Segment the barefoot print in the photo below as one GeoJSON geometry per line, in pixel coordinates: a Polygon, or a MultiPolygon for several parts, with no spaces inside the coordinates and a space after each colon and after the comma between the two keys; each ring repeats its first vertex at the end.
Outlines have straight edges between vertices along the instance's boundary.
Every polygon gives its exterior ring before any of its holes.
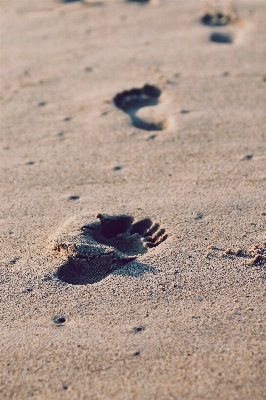
{"type": "Polygon", "coordinates": [[[134,260],[139,256],[146,253],[166,240],[167,236],[165,229],[160,227],[159,223],[154,223],[148,218],[136,222],[133,217],[126,215],[112,216],[100,214],[95,216],[82,215],[77,216],[67,221],[58,232],[50,238],[50,247],[55,251],[66,258],[67,262],[58,269],[57,277],[62,281],[73,284],[80,284],[93,283],[102,279],[110,273],[120,268],[124,265],[134,260]]]}
{"type": "Polygon", "coordinates": [[[166,120],[161,118],[158,120],[156,119],[156,115],[148,119],[154,119],[149,121],[149,120],[142,118],[137,114],[140,109],[144,107],[149,107],[153,110],[151,106],[155,106],[159,104],[159,99],[161,95],[161,91],[157,87],[150,85],[146,84],[141,88],[134,88],[130,90],[119,93],[115,96],[113,100],[116,107],[120,109],[129,115],[131,119],[133,125],[138,128],[149,131],[157,131],[162,130],[166,128],[166,120]]]}

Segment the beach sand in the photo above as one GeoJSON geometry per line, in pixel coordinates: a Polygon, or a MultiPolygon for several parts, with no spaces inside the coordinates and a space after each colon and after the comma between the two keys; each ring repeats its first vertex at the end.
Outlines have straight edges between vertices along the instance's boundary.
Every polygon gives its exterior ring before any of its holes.
{"type": "Polygon", "coordinates": [[[234,18],[207,17],[200,1],[160,0],[143,4],[131,1],[66,2],[43,0],[2,0],[1,5],[1,214],[1,274],[0,397],[4,399],[228,399],[265,399],[266,387],[265,298],[266,260],[266,43],[265,0],[238,0],[234,2],[234,18]]]}

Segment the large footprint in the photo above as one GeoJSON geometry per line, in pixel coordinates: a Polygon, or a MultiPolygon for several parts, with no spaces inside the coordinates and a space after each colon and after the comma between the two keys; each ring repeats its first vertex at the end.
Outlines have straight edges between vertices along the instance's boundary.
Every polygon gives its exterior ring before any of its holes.
{"type": "Polygon", "coordinates": [[[156,112],[154,112],[153,106],[159,105],[159,99],[161,95],[161,91],[157,87],[150,85],[146,84],[141,88],[134,88],[130,90],[119,93],[115,96],[113,100],[115,105],[126,113],[131,117],[132,124],[136,127],[144,130],[151,131],[157,131],[161,130],[166,129],[167,125],[166,119],[161,116],[156,112]],[[145,108],[144,110],[138,111],[143,108],[145,108]]]}
{"type": "Polygon", "coordinates": [[[57,275],[59,279],[67,283],[76,284],[93,283],[100,280],[108,274],[119,268],[163,242],[167,237],[165,230],[158,223],[154,223],[148,218],[135,222],[133,217],[127,215],[111,216],[99,214],[95,216],[89,215],[80,215],[70,219],[50,238],[50,245],[52,249],[65,257],[66,261],[59,269],[57,275]]]}

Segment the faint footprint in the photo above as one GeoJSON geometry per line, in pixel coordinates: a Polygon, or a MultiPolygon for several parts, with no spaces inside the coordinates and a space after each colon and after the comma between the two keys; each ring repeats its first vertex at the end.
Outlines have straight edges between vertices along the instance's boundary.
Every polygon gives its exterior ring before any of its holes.
{"type": "Polygon", "coordinates": [[[146,84],[141,88],[134,88],[130,90],[119,93],[115,96],[113,100],[116,107],[124,111],[131,117],[132,123],[135,127],[145,130],[152,131],[157,131],[161,130],[166,129],[167,125],[167,121],[165,119],[159,118],[154,114],[154,110],[151,106],[159,105],[159,98],[162,92],[157,87],[150,85],[146,84]],[[149,107],[148,114],[144,118],[140,115],[138,115],[138,110],[144,107],[149,107]]]}
{"type": "MultiPolygon", "coordinates": [[[[66,263],[59,268],[57,272],[57,276],[61,281],[72,284],[85,284],[98,282],[112,272],[116,270],[157,246],[164,241],[167,237],[165,230],[158,223],[154,223],[148,218],[135,222],[133,217],[127,215],[111,216],[99,214],[95,217],[90,215],[82,215],[69,219],[50,239],[50,246],[61,255],[68,257],[66,263]]],[[[136,267],[139,275],[152,268],[139,263],[136,267]]],[[[132,272],[130,276],[135,276],[132,272]]]]}

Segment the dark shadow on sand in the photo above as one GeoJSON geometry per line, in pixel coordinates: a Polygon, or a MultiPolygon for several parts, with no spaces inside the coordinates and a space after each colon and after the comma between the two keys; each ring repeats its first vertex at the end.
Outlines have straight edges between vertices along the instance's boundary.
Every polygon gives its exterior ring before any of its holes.
{"type": "Polygon", "coordinates": [[[56,276],[60,281],[70,284],[75,285],[82,285],[93,284],[99,282],[104,279],[110,274],[134,277],[140,277],[147,273],[155,273],[156,269],[150,266],[139,262],[135,260],[129,262],[124,260],[122,261],[117,261],[111,265],[102,265],[94,267],[87,262],[82,261],[74,259],[69,259],[66,263],[59,267],[56,276]]]}
{"type": "Polygon", "coordinates": [[[150,0],[127,0],[127,2],[133,2],[143,4],[145,4],[149,3],[150,0]]]}
{"type": "Polygon", "coordinates": [[[86,2],[83,0],[61,0],[62,3],[67,3],[78,2],[82,3],[87,6],[92,6],[96,7],[99,6],[103,6],[104,4],[104,2],[102,1],[94,1],[86,2]]]}

